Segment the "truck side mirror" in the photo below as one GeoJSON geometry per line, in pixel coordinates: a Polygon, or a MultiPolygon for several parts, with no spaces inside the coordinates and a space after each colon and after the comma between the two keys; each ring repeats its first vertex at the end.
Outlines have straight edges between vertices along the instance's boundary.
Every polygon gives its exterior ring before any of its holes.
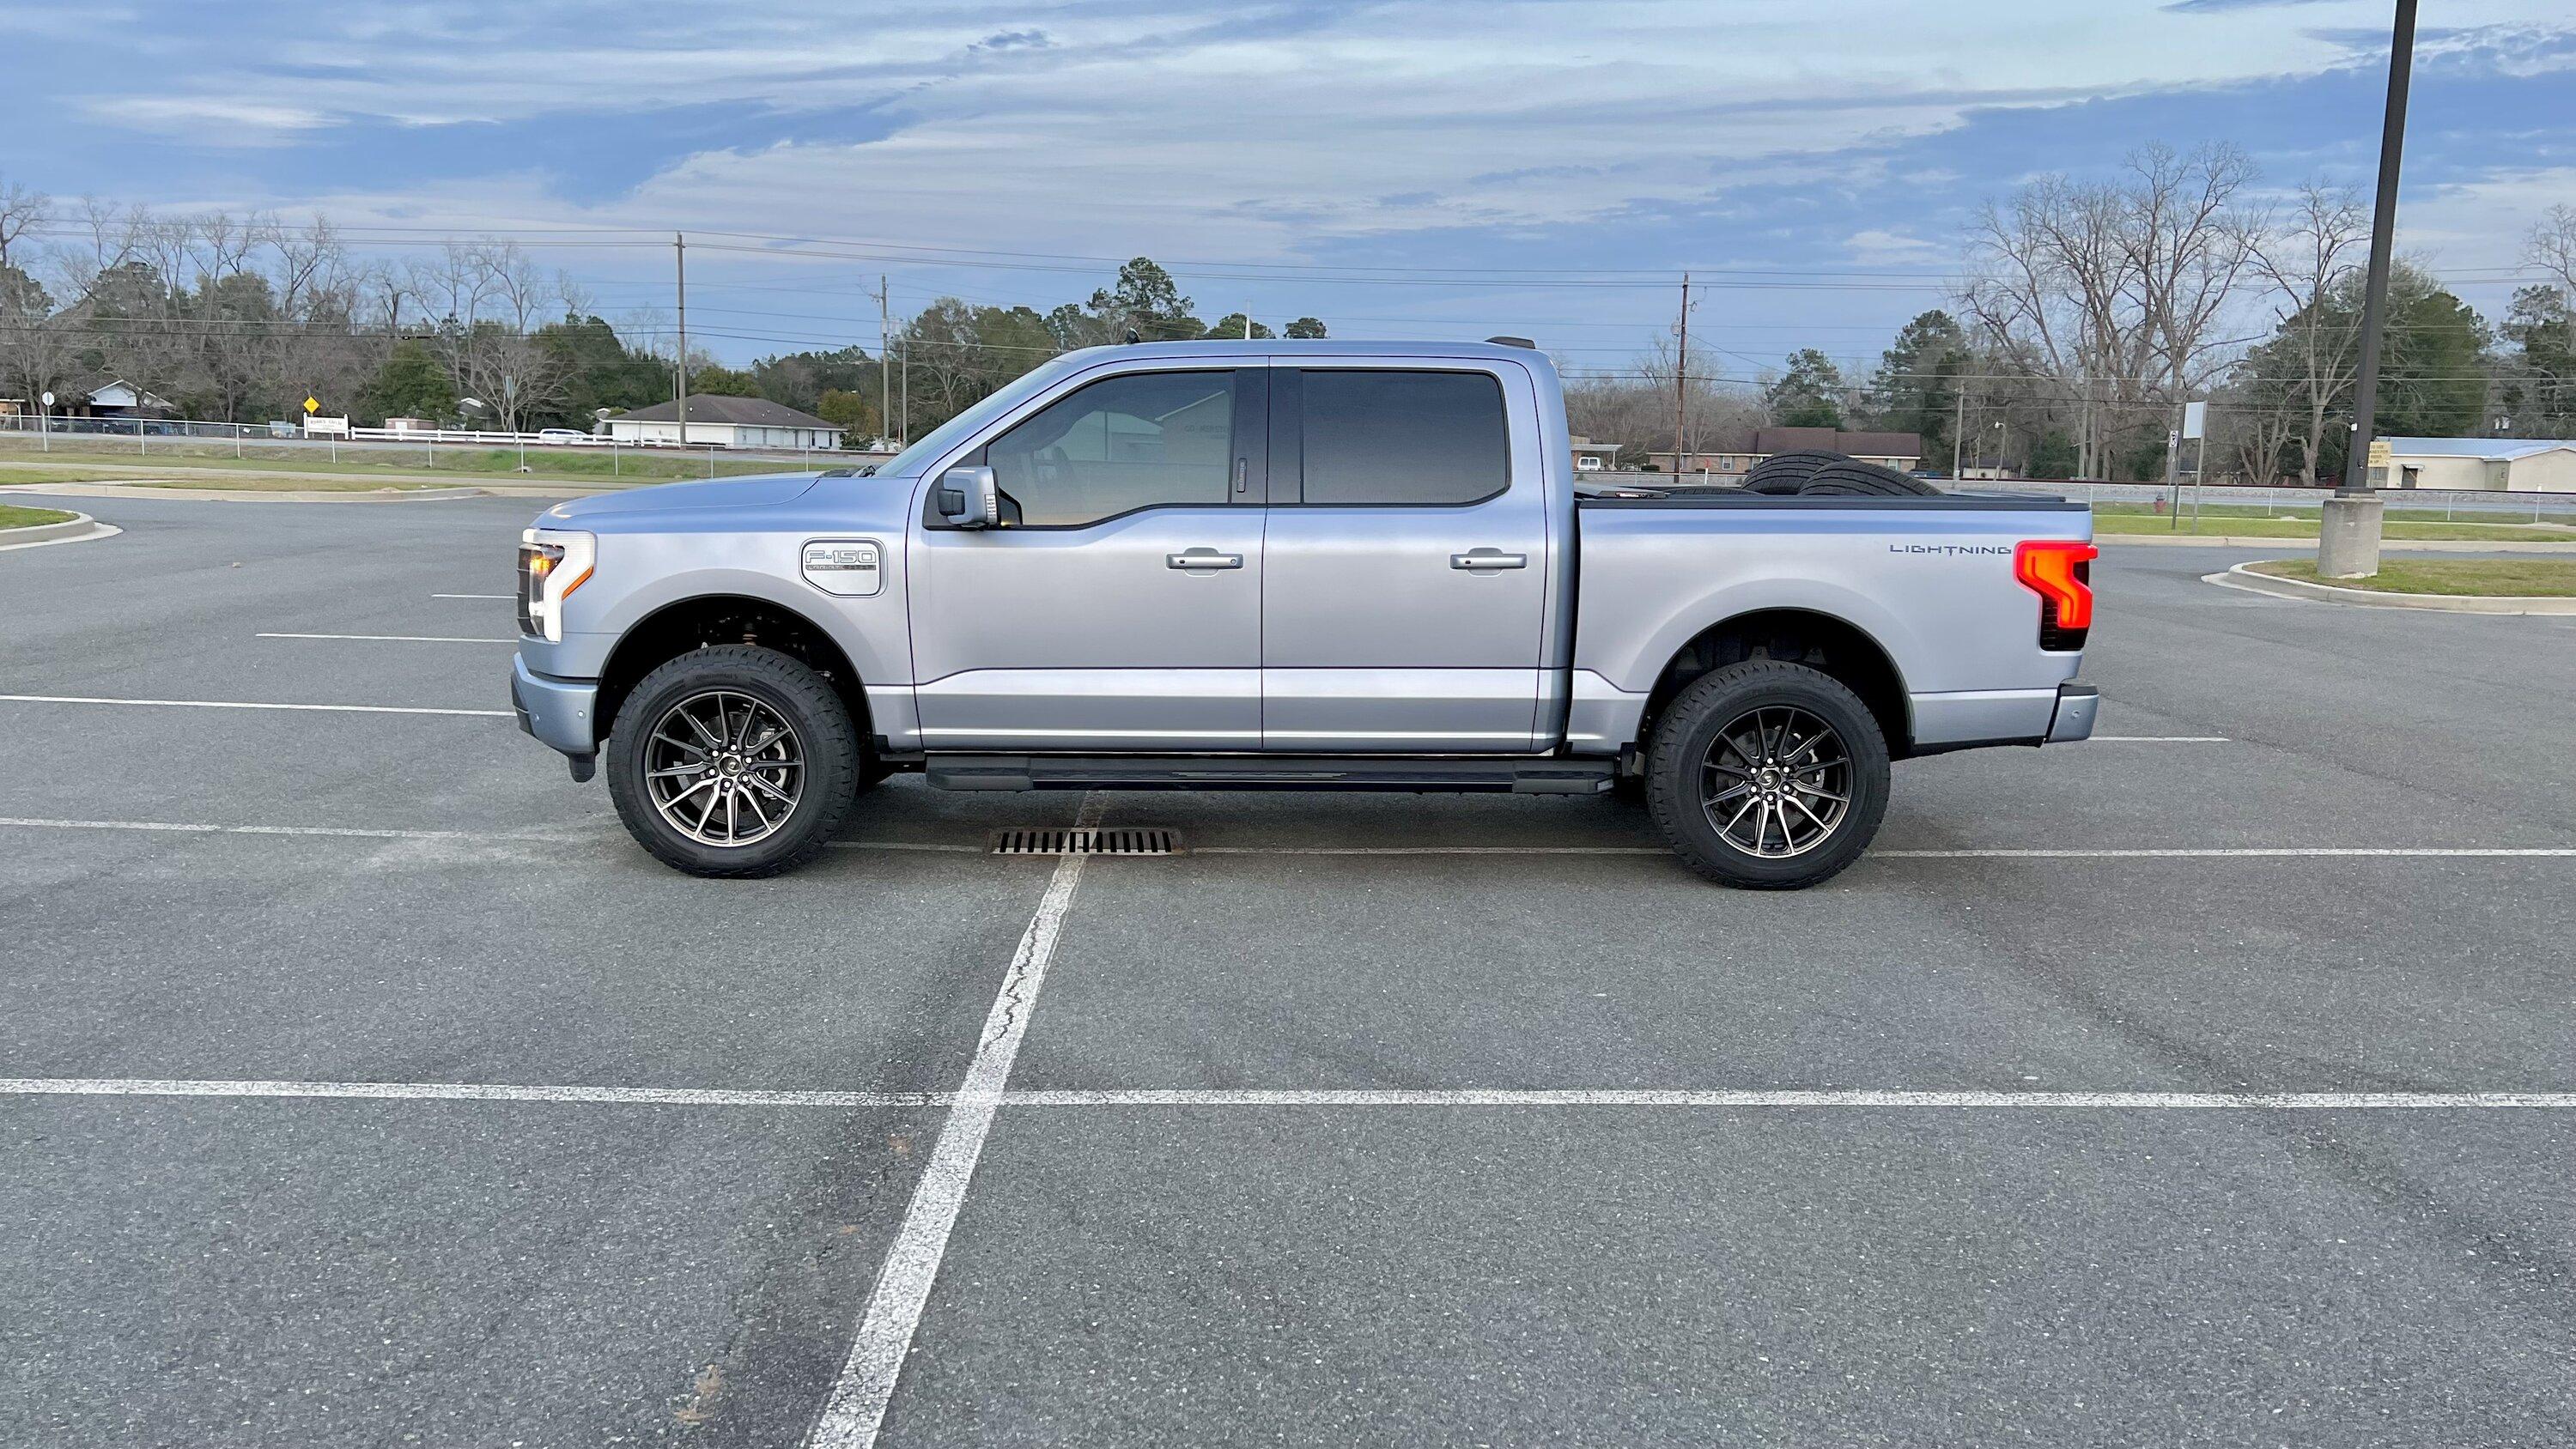
{"type": "Polygon", "coordinates": [[[999,522],[999,497],[994,470],[988,466],[967,466],[949,469],[941,478],[935,502],[938,512],[947,523],[957,528],[977,530],[995,527],[999,522]]]}

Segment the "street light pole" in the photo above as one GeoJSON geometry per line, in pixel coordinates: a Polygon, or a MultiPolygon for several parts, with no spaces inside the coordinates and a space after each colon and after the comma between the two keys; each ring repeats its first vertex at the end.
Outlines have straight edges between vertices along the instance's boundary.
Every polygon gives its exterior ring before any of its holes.
{"type": "Polygon", "coordinates": [[[2418,0],[2396,0],[2356,385],[2354,430],[2343,482],[2324,508],[2318,574],[2327,577],[2361,577],[2377,573],[2383,505],[2369,488],[2370,453],[2375,434],[2375,406],[2383,349],[2386,305],[2418,0]]]}

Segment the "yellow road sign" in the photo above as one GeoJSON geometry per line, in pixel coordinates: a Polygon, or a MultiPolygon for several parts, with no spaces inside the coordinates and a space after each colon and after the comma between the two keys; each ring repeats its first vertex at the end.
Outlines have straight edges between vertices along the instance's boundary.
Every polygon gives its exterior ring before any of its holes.
{"type": "Polygon", "coordinates": [[[2374,438],[2368,449],[2367,466],[2373,468],[2386,468],[2391,465],[2393,454],[2389,441],[2383,438],[2374,438]]]}
{"type": "Polygon", "coordinates": [[[302,404],[304,411],[309,415],[318,413],[320,405],[316,397],[308,396],[302,404]]]}

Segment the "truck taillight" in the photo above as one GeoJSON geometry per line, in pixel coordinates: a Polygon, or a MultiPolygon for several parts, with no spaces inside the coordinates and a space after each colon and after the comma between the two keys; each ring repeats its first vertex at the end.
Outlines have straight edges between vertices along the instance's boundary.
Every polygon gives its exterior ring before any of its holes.
{"type": "Polygon", "coordinates": [[[2093,596],[2089,583],[2089,564],[2099,553],[2091,542],[2036,540],[2019,543],[2014,554],[2015,579],[2041,596],[2040,645],[2045,650],[2068,651],[2082,648],[2091,622],[2093,596]]]}

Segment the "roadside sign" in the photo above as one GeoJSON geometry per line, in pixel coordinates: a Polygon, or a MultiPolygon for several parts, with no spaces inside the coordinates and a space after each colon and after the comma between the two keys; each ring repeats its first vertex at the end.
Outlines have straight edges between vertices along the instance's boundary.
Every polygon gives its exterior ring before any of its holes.
{"type": "Polygon", "coordinates": [[[318,413],[320,405],[315,397],[308,395],[302,405],[304,411],[309,415],[318,413]]]}
{"type": "Polygon", "coordinates": [[[42,405],[48,408],[52,407],[56,400],[56,396],[52,391],[48,390],[42,393],[41,398],[42,405]]]}
{"type": "Polygon", "coordinates": [[[2374,469],[2384,469],[2392,465],[2393,452],[2390,442],[2384,438],[2374,438],[2369,447],[2367,457],[2367,467],[2374,469]]]}
{"type": "Polygon", "coordinates": [[[2207,405],[2206,401],[2192,401],[2185,404],[2181,437],[2191,439],[2205,438],[2205,420],[2207,405]]]}

